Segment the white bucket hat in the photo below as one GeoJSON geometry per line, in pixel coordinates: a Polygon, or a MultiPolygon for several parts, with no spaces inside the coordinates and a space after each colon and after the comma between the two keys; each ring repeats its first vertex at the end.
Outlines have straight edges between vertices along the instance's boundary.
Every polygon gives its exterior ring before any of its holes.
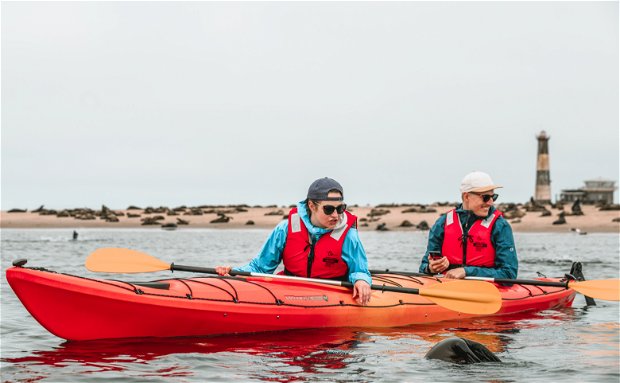
{"type": "Polygon", "coordinates": [[[499,188],[503,187],[499,185],[496,185],[488,174],[480,171],[475,171],[466,175],[461,182],[460,189],[461,193],[468,192],[476,192],[480,193],[488,191],[499,188]]]}

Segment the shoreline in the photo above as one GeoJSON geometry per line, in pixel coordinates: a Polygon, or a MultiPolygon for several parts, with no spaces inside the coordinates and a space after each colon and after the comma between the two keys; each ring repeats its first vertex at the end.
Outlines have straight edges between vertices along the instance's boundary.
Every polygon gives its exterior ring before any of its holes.
{"type": "MultiPolygon", "coordinates": [[[[101,210],[95,211],[88,209],[71,209],[60,211],[18,212],[1,211],[0,216],[0,228],[5,229],[11,228],[28,229],[61,228],[77,229],[88,228],[151,228],[161,230],[163,224],[169,224],[168,229],[198,228],[229,229],[251,228],[272,229],[288,214],[290,207],[279,206],[251,207],[245,205],[191,208],[183,207],[173,209],[159,208],[112,210],[105,207],[101,210]]],[[[570,207],[561,210],[548,205],[544,207],[552,214],[545,216],[539,211],[527,211],[519,205],[509,204],[504,205],[500,204],[498,208],[503,211],[514,232],[567,232],[576,231],[580,233],[620,233],[620,210],[600,210],[592,205],[581,205],[582,215],[569,215],[570,207]],[[564,210],[566,223],[556,225],[552,224],[564,210]]],[[[351,206],[347,209],[358,217],[358,227],[360,231],[375,231],[381,228],[393,231],[427,231],[440,215],[453,208],[453,204],[429,205],[395,205],[351,206]]]]}

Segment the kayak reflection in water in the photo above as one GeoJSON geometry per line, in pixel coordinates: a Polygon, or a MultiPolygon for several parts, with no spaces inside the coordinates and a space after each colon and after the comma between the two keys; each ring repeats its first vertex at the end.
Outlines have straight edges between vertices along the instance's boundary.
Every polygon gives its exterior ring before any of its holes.
{"type": "MultiPolygon", "coordinates": [[[[347,211],[344,202],[342,186],[335,180],[327,177],[315,180],[309,187],[306,199],[298,203],[289,213],[288,218],[277,225],[256,257],[249,264],[233,269],[240,271],[272,274],[282,261],[285,269],[281,274],[301,277],[344,280],[354,284],[353,297],[358,304],[365,305],[369,302],[371,295],[371,278],[367,263],[367,257],[357,232],[357,217],[347,211]]],[[[221,275],[226,275],[232,270],[232,266],[217,266],[216,271],[221,275]]]]}
{"type": "Polygon", "coordinates": [[[305,374],[314,375],[328,374],[334,370],[346,369],[350,363],[357,363],[352,355],[359,344],[371,341],[365,333],[347,329],[311,330],[287,331],[286,335],[277,332],[236,335],[220,337],[158,338],[145,338],[102,340],[81,342],[65,342],[50,350],[35,351],[30,355],[11,358],[0,358],[2,362],[12,364],[14,370],[28,372],[28,379],[57,381],[59,374],[53,370],[37,368],[33,377],[33,366],[48,366],[75,371],[79,371],[80,366],[87,367],[90,373],[102,372],[123,374],[129,376],[142,369],[145,364],[153,367],[150,372],[155,377],[183,376],[191,381],[203,381],[203,374],[213,373],[224,374],[218,367],[218,361],[229,366],[235,363],[248,365],[248,359],[256,363],[260,361],[263,368],[256,370],[256,380],[265,380],[265,373],[279,381],[292,381],[301,371],[305,374]],[[199,371],[186,362],[193,360],[198,363],[208,355],[212,356],[208,359],[214,362],[206,371],[199,371]],[[282,369],[283,364],[298,368],[292,369],[282,369]],[[228,353],[245,355],[232,357],[228,353]]]}

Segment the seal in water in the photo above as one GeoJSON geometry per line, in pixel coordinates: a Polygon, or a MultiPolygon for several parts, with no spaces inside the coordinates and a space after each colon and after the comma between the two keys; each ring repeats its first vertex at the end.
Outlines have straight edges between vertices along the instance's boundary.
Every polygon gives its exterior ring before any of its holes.
{"type": "Polygon", "coordinates": [[[501,362],[501,360],[492,352],[480,343],[458,337],[453,337],[441,341],[432,347],[430,351],[424,357],[428,359],[438,359],[454,363],[465,364],[484,362],[501,362]]]}

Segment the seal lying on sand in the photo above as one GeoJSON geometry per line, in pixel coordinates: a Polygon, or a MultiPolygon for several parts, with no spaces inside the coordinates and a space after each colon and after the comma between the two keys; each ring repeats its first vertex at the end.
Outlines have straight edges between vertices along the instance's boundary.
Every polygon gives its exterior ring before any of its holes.
{"type": "Polygon", "coordinates": [[[450,362],[462,364],[466,364],[484,362],[502,362],[496,355],[481,344],[470,340],[458,337],[453,337],[441,341],[432,347],[430,351],[424,357],[428,359],[438,359],[450,362]]]}

